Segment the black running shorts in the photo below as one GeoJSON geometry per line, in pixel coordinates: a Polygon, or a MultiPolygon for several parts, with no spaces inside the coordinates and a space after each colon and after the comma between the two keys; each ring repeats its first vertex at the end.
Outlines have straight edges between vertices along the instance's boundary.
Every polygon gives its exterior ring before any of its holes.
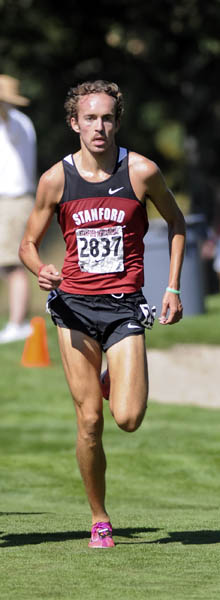
{"type": "Polygon", "coordinates": [[[133,335],[139,335],[144,333],[146,327],[151,328],[153,324],[155,313],[155,307],[150,309],[144,296],[141,290],[132,294],[105,295],[88,295],[70,294],[58,289],[51,292],[48,297],[47,310],[49,312],[54,323],[60,327],[81,331],[99,342],[104,352],[114,344],[128,336],[133,335]]]}

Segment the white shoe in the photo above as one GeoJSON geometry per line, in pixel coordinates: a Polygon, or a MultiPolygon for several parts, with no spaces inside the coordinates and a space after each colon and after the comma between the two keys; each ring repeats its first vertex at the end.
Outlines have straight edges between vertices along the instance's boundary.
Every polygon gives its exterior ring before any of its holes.
{"type": "Polygon", "coordinates": [[[24,322],[21,324],[17,324],[12,322],[8,322],[5,327],[5,328],[0,331],[0,344],[2,344],[16,341],[24,339],[28,337],[32,332],[32,328],[30,324],[26,322],[24,322]]]}

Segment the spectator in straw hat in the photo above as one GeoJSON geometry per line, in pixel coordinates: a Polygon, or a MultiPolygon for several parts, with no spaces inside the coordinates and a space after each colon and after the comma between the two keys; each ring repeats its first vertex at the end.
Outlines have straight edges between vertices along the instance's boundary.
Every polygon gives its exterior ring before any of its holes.
{"type": "Polygon", "coordinates": [[[0,75],[0,277],[6,279],[8,284],[8,310],[9,314],[8,321],[5,326],[0,332],[0,343],[6,343],[26,338],[31,332],[30,324],[26,321],[29,301],[29,286],[27,274],[18,256],[18,249],[25,227],[28,218],[33,206],[36,175],[36,133],[32,122],[28,116],[16,108],[29,105],[29,100],[19,93],[19,81],[7,75],[0,75]]]}

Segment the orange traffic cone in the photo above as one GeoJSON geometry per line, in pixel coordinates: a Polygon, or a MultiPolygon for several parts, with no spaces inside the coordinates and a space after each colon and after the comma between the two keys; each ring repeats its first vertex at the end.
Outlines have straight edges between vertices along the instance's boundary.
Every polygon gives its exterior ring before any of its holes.
{"type": "Polygon", "coordinates": [[[25,342],[24,348],[21,360],[21,364],[26,367],[43,367],[51,365],[48,349],[47,337],[45,320],[41,317],[35,317],[31,319],[30,324],[32,328],[32,332],[25,342]]]}

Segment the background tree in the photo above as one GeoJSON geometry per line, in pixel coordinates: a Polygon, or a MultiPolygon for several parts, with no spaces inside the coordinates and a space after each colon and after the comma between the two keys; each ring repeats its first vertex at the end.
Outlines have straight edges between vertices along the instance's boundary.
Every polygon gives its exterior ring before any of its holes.
{"type": "MultiPolygon", "coordinates": [[[[31,98],[32,102],[27,111],[34,121],[38,136],[39,174],[65,154],[77,148],[77,139],[64,125],[64,101],[70,86],[87,79],[102,78],[117,81],[125,95],[126,111],[119,138],[123,144],[149,156],[160,164],[175,192],[182,191],[193,196],[192,189],[197,186],[197,206],[205,181],[212,191],[218,185],[219,125],[220,105],[217,85],[220,50],[219,32],[220,16],[220,1],[216,0],[206,4],[203,0],[157,0],[150,2],[143,0],[97,0],[95,4],[68,0],[64,3],[45,0],[0,0],[0,42],[1,72],[18,77],[22,82],[22,92],[31,98]]],[[[207,189],[204,198],[200,203],[207,205],[207,189]]]]}

